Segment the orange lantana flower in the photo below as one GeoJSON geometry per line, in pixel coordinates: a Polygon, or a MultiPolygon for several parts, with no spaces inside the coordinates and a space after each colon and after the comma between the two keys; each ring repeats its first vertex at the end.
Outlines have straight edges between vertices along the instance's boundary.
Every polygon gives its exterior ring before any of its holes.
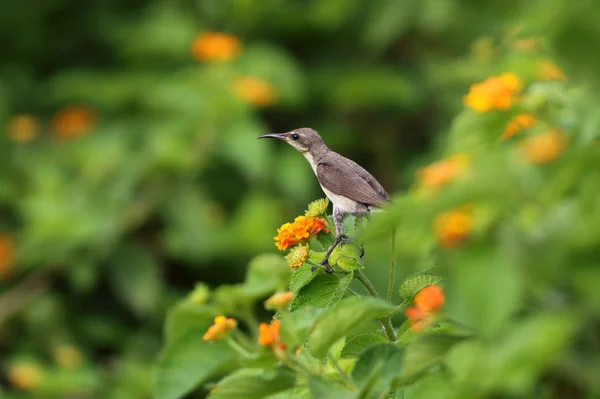
{"type": "Polygon", "coordinates": [[[272,85],[263,79],[249,76],[245,76],[239,78],[233,82],[233,91],[238,97],[246,102],[259,107],[265,107],[271,105],[275,100],[275,91],[272,85]]]}
{"type": "Polygon", "coordinates": [[[429,165],[417,171],[417,179],[418,183],[421,187],[437,189],[450,182],[462,174],[468,167],[470,160],[467,154],[460,153],[452,156],[429,165]]]}
{"type": "Polygon", "coordinates": [[[258,331],[259,333],[258,341],[259,345],[263,346],[267,346],[272,348],[276,346],[280,346],[280,349],[284,349],[285,347],[280,341],[280,337],[279,333],[281,325],[281,323],[279,320],[275,320],[270,324],[260,323],[258,331]]]}
{"type": "Polygon", "coordinates": [[[192,55],[196,60],[203,61],[221,61],[226,62],[235,59],[239,54],[241,47],[241,43],[239,39],[232,35],[226,33],[214,32],[206,32],[197,36],[192,43],[191,49],[192,55]]]}
{"type": "Polygon", "coordinates": [[[96,122],[96,118],[93,112],[89,108],[77,106],[65,108],[58,112],[52,119],[50,123],[54,133],[59,139],[66,140],[74,138],[83,135],[93,129],[96,122]]]}
{"type": "Polygon", "coordinates": [[[14,245],[13,241],[9,236],[4,234],[0,234],[0,281],[4,278],[9,275],[12,269],[12,264],[14,253],[14,245]]]}
{"type": "Polygon", "coordinates": [[[486,112],[494,109],[505,110],[509,108],[518,98],[517,96],[522,87],[522,83],[518,77],[511,73],[504,73],[500,75],[491,77],[480,83],[475,84],[471,86],[469,93],[465,96],[464,101],[465,105],[471,108],[477,112],[486,112]]]}
{"type": "Polygon", "coordinates": [[[227,318],[222,315],[215,317],[213,325],[209,327],[203,337],[203,340],[213,342],[224,338],[236,327],[237,323],[235,319],[231,318],[227,318]]]}
{"type": "Polygon", "coordinates": [[[508,139],[522,130],[531,127],[535,125],[537,121],[533,115],[527,113],[523,113],[516,116],[508,122],[504,131],[501,137],[503,139],[508,139]]]}
{"type": "Polygon", "coordinates": [[[267,309],[274,310],[279,310],[283,308],[287,305],[292,301],[294,294],[290,291],[285,291],[287,292],[277,293],[273,295],[265,301],[265,305],[267,309]]]}
{"type": "Polygon", "coordinates": [[[526,161],[533,164],[541,164],[549,162],[557,158],[563,151],[567,144],[567,139],[562,133],[552,130],[543,134],[527,138],[521,143],[520,150],[526,161]]]}
{"type": "Polygon", "coordinates": [[[298,216],[293,223],[286,223],[277,230],[278,235],[275,237],[276,245],[279,250],[285,250],[302,242],[310,239],[322,231],[329,231],[323,218],[308,218],[304,216],[298,216]]]}
{"type": "Polygon", "coordinates": [[[429,285],[418,292],[415,296],[414,301],[414,305],[405,310],[405,315],[410,320],[411,328],[415,333],[426,327],[445,302],[445,297],[442,288],[438,285],[429,285]]]}
{"type": "Polygon", "coordinates": [[[33,116],[26,114],[14,115],[8,122],[7,129],[8,136],[12,141],[20,143],[26,143],[31,141],[38,136],[40,129],[40,122],[33,116]]]}
{"type": "Polygon", "coordinates": [[[463,208],[456,209],[441,213],[434,220],[433,225],[438,240],[441,246],[448,248],[455,248],[459,246],[470,233],[472,229],[472,216],[468,209],[463,207],[463,208]]]}
{"type": "Polygon", "coordinates": [[[39,385],[42,379],[42,370],[35,364],[30,364],[24,363],[10,366],[8,370],[8,379],[13,386],[18,389],[24,391],[31,391],[36,389],[39,385]]]}

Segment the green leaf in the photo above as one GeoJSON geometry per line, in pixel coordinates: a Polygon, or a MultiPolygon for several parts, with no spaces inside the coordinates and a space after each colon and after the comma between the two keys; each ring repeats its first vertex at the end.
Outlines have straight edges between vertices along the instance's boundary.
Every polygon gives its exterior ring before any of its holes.
{"type": "Polygon", "coordinates": [[[310,283],[302,288],[295,297],[291,304],[291,310],[293,311],[297,309],[309,307],[316,308],[329,307],[342,299],[353,278],[352,272],[341,278],[334,274],[322,274],[313,279],[310,283]]]}
{"type": "Polygon", "coordinates": [[[265,397],[265,399],[312,399],[311,393],[308,388],[293,388],[265,397]]]}
{"type": "Polygon", "coordinates": [[[387,337],[383,332],[363,331],[349,337],[340,355],[342,358],[359,356],[363,351],[372,346],[378,343],[387,342],[387,337]]]}
{"type": "Polygon", "coordinates": [[[285,322],[281,324],[281,329],[280,333],[283,341],[292,345],[300,345],[305,339],[310,329],[314,324],[315,320],[326,310],[323,308],[305,308],[303,309],[299,309],[285,316],[285,322]]]}
{"type": "Polygon", "coordinates": [[[156,399],[174,399],[181,398],[207,379],[232,369],[235,364],[235,354],[225,342],[208,343],[202,340],[202,335],[193,330],[176,341],[169,344],[159,355],[154,377],[154,390],[156,399]]]}
{"type": "Polygon", "coordinates": [[[269,395],[277,393],[294,386],[295,376],[290,372],[285,370],[277,369],[263,370],[265,369],[240,369],[227,376],[219,382],[208,397],[211,399],[235,399],[239,398],[250,399],[259,399],[269,395]]]}
{"type": "Polygon", "coordinates": [[[305,263],[300,267],[292,269],[290,280],[290,291],[296,293],[307,284],[320,274],[322,274],[321,269],[317,269],[313,273],[311,264],[305,263]]]}
{"type": "Polygon", "coordinates": [[[183,336],[192,331],[199,333],[205,332],[210,325],[212,325],[214,317],[218,315],[214,308],[206,306],[196,306],[185,299],[173,307],[168,313],[165,324],[165,337],[168,344],[177,341],[183,336]]]}
{"type": "Polygon", "coordinates": [[[377,298],[367,297],[350,297],[342,300],[325,312],[317,321],[308,341],[308,347],[310,351],[315,357],[322,358],[326,355],[329,349],[336,341],[345,336],[353,329],[370,320],[385,317],[392,313],[395,308],[394,306],[377,298]]]}
{"type": "Polygon", "coordinates": [[[244,285],[245,291],[249,294],[258,298],[276,291],[285,289],[289,283],[289,268],[285,260],[281,256],[270,253],[259,255],[252,259],[248,267],[248,271],[244,285]]]}
{"type": "Polygon", "coordinates": [[[343,386],[339,384],[324,379],[319,377],[311,376],[309,379],[309,385],[312,398],[325,398],[348,399],[352,399],[356,397],[355,393],[349,390],[343,386]]]}
{"type": "Polygon", "coordinates": [[[356,363],[352,372],[352,380],[359,386],[364,386],[370,381],[370,391],[380,393],[388,389],[389,385],[402,370],[404,362],[404,351],[395,345],[390,343],[379,343],[365,350],[360,356],[356,363]]]}
{"type": "Polygon", "coordinates": [[[436,334],[419,336],[407,346],[405,352],[404,367],[398,378],[405,384],[410,380],[415,378],[425,371],[429,369],[433,366],[441,362],[447,352],[457,343],[465,338],[455,336],[436,334]]]}
{"type": "Polygon", "coordinates": [[[427,286],[437,284],[443,279],[438,275],[429,271],[422,271],[409,275],[400,286],[400,296],[405,300],[411,300],[419,291],[427,286]]]}

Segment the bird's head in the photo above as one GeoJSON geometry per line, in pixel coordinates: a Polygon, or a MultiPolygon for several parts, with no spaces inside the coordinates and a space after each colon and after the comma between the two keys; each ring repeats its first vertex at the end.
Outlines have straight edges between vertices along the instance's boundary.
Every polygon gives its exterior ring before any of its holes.
{"type": "Polygon", "coordinates": [[[299,151],[303,153],[311,151],[325,144],[316,130],[309,128],[300,128],[284,133],[278,133],[266,134],[257,138],[276,138],[285,141],[299,151]]]}

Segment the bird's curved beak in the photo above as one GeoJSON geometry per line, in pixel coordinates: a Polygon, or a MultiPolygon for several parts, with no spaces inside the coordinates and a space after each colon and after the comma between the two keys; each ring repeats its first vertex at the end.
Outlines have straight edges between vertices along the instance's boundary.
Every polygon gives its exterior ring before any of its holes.
{"type": "Polygon", "coordinates": [[[285,140],[286,133],[272,133],[270,134],[266,134],[258,137],[258,139],[267,138],[275,138],[283,140],[285,140]]]}

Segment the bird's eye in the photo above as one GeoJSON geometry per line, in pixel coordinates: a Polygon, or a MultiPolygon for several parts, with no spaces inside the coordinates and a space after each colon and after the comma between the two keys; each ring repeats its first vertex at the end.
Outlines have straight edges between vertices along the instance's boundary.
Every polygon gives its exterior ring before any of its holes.
{"type": "Polygon", "coordinates": [[[297,140],[299,139],[299,135],[297,133],[293,133],[291,136],[292,140],[296,141],[297,140]]]}

